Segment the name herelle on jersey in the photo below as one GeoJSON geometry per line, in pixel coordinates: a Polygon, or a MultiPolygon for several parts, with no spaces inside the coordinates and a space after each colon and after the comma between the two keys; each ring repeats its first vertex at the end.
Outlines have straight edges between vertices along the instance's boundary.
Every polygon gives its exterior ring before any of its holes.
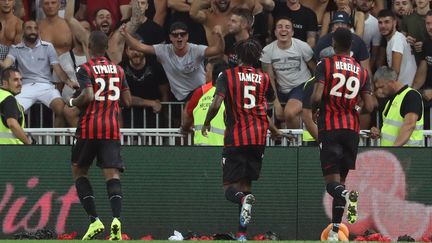
{"type": "Polygon", "coordinates": [[[360,73],[359,72],[359,67],[351,64],[349,63],[342,62],[340,61],[336,61],[335,63],[336,69],[340,70],[344,70],[354,72],[356,74],[360,73]]]}
{"type": "Polygon", "coordinates": [[[240,81],[243,82],[250,82],[257,83],[261,84],[261,81],[262,75],[253,73],[247,73],[239,72],[237,73],[240,81]]]}

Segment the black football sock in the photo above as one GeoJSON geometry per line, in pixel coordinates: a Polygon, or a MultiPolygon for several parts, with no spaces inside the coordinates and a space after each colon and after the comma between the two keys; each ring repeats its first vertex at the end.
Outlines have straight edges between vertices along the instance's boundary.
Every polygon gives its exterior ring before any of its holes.
{"type": "Polygon", "coordinates": [[[242,199],[246,194],[243,192],[239,191],[233,187],[231,186],[225,190],[225,196],[227,200],[237,204],[241,205],[241,201],[242,199]]]}
{"type": "Polygon", "coordinates": [[[338,182],[331,182],[327,184],[326,187],[327,192],[334,198],[338,197],[342,197],[343,193],[346,193],[343,191],[346,191],[345,187],[346,186],[338,182]]]}
{"type": "MultiPolygon", "coordinates": [[[[344,185],[338,182],[332,182],[328,184],[327,183],[326,189],[329,194],[333,197],[332,208],[332,223],[340,224],[341,223],[345,207],[346,201],[345,197],[342,195],[347,192],[346,191],[344,185]]],[[[338,227],[334,227],[334,229],[338,229],[338,227]]]]}
{"type": "Polygon", "coordinates": [[[93,223],[98,217],[96,212],[96,208],[94,200],[94,196],[91,184],[87,177],[80,177],[75,180],[75,185],[79,199],[82,205],[89,217],[91,222],[93,223]]]}
{"type": "MultiPolygon", "coordinates": [[[[344,212],[346,202],[345,198],[341,197],[336,197],[338,198],[333,198],[332,209],[332,223],[336,224],[340,224],[341,223],[344,212]]],[[[336,232],[338,231],[334,230],[332,230],[336,232]]],[[[333,227],[334,229],[336,228],[334,227],[333,227]]],[[[337,228],[339,228],[338,226],[337,228]]]]}
{"type": "Polygon", "coordinates": [[[119,179],[111,179],[106,182],[108,197],[109,198],[112,211],[112,216],[116,218],[119,218],[121,213],[122,205],[122,194],[121,183],[119,179]]]}

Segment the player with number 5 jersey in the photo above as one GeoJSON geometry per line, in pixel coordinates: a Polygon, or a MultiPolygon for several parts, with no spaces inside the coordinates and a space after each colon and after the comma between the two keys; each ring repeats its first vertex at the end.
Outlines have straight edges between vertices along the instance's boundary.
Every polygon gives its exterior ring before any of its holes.
{"type": "Polygon", "coordinates": [[[225,146],[261,145],[265,144],[268,126],[267,115],[267,101],[266,96],[271,95],[272,89],[270,83],[268,74],[263,72],[259,69],[256,69],[251,66],[238,66],[227,70],[221,74],[217,81],[216,94],[225,98],[226,116],[225,120],[226,126],[225,140],[224,142],[225,146]]]}
{"type": "Polygon", "coordinates": [[[274,93],[271,88],[269,75],[253,67],[262,54],[262,47],[258,42],[252,39],[247,39],[237,43],[235,51],[239,61],[239,66],[225,70],[219,76],[216,82],[216,89],[214,98],[208,110],[202,130],[204,137],[210,129],[210,122],[216,115],[223,101],[225,105],[225,121],[226,127],[224,141],[224,149],[222,154],[223,178],[223,184],[226,199],[240,206],[240,212],[238,232],[236,236],[239,241],[247,240],[247,226],[251,221],[251,209],[256,197],[252,194],[252,181],[258,180],[261,170],[267,133],[269,128],[273,136],[278,136],[282,133],[276,128],[267,115],[267,101],[274,101],[274,93]]]}

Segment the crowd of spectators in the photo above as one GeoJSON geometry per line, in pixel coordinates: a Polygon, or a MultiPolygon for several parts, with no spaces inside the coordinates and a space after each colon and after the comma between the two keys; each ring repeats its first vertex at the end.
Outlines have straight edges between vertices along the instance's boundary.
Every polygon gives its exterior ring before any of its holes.
{"type": "MultiPolygon", "coordinates": [[[[353,36],[352,55],[372,75],[381,66],[388,66],[396,72],[400,82],[417,90],[422,94],[425,108],[425,129],[429,128],[429,112],[432,102],[432,44],[432,14],[429,0],[199,0],[0,0],[0,63],[3,68],[15,64],[23,77],[23,93],[17,99],[26,110],[37,101],[51,108],[57,116],[53,126],[75,126],[79,113],[79,109],[69,107],[64,103],[73,93],[76,79],[74,69],[89,59],[87,47],[90,30],[100,30],[109,37],[109,47],[106,56],[123,67],[132,93],[132,108],[123,110],[124,127],[160,127],[162,119],[155,119],[155,114],[168,117],[163,102],[187,102],[194,90],[209,81],[205,76],[205,66],[209,59],[223,57],[229,66],[237,65],[233,46],[242,39],[255,38],[265,47],[261,58],[255,65],[269,73],[276,96],[274,117],[281,127],[301,128],[301,122],[304,84],[312,78],[317,63],[321,58],[334,54],[332,47],[332,33],[338,28],[352,29],[353,36]],[[47,91],[47,97],[40,91],[40,87],[48,89],[55,87],[58,91],[47,91]]],[[[378,125],[369,115],[361,118],[363,130],[378,125]]],[[[172,111],[175,119],[181,123],[181,112],[172,111]]]]}

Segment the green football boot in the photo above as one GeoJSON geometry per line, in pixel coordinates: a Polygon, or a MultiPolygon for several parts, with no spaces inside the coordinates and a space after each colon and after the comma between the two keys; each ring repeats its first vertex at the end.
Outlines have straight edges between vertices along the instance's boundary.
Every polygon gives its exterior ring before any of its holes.
{"type": "Polygon", "coordinates": [[[109,240],[122,240],[121,225],[121,223],[118,218],[113,218],[113,220],[111,224],[110,231],[110,236],[109,240]]]}
{"type": "Polygon", "coordinates": [[[102,222],[98,219],[96,221],[90,224],[88,229],[86,233],[83,237],[82,240],[90,240],[94,239],[100,234],[104,231],[104,226],[102,222]]]}

